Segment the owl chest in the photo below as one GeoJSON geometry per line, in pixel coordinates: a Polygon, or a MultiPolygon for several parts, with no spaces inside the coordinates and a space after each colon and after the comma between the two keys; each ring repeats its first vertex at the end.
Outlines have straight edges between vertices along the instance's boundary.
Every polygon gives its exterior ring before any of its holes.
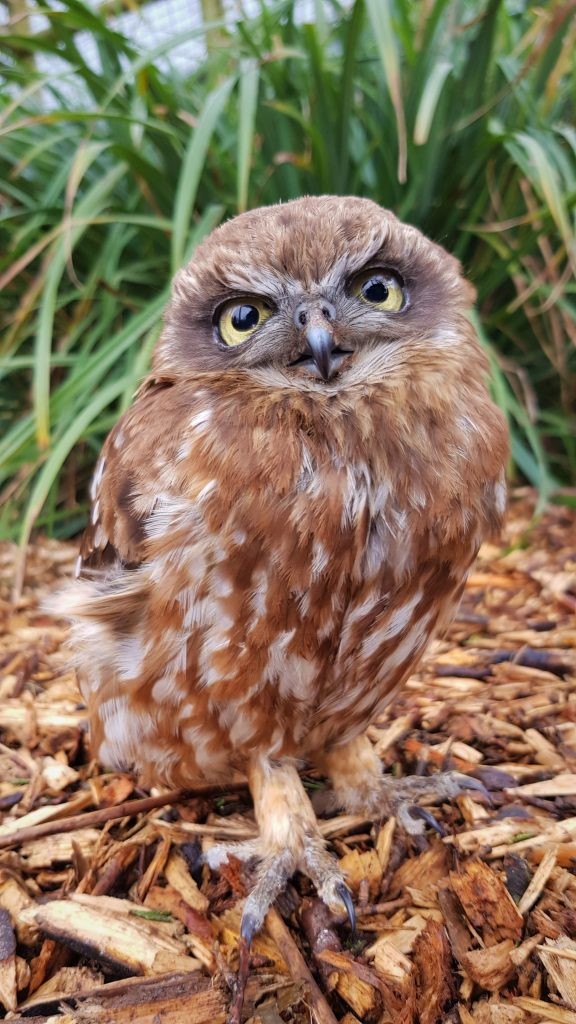
{"type": "Polygon", "coordinates": [[[386,483],[374,479],[366,466],[334,466],[302,474],[290,493],[246,491],[214,538],[212,567],[204,614],[212,623],[203,645],[210,654],[210,681],[229,674],[231,665],[235,671],[262,672],[262,678],[293,691],[298,677],[303,689],[334,662],[350,607],[363,606],[366,619],[379,617],[387,595],[397,589],[404,577],[409,576],[415,561],[414,542],[408,517],[391,499],[386,483]]]}

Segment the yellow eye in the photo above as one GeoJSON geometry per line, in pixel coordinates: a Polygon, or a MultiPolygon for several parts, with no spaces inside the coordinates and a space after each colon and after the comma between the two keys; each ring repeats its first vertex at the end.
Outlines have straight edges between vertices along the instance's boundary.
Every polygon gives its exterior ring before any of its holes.
{"type": "Polygon", "coordinates": [[[392,271],[373,269],[362,271],[352,281],[350,288],[351,293],[367,304],[388,312],[397,312],[402,308],[405,302],[405,295],[403,287],[399,279],[392,271]]]}
{"type": "Polygon", "coordinates": [[[254,332],[260,326],[271,316],[272,310],[263,300],[257,299],[236,300],[225,303],[218,317],[217,326],[220,338],[229,347],[237,346],[247,340],[254,332]]]}

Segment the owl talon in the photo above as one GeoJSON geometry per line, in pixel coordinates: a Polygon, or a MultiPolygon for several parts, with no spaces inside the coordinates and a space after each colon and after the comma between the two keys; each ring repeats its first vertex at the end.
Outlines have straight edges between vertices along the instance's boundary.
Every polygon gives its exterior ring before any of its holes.
{"type": "MultiPolygon", "coordinates": [[[[406,827],[406,817],[409,816],[413,819],[423,821],[438,833],[442,837],[446,835],[446,831],[433,814],[427,809],[418,805],[413,805],[406,808],[406,812],[402,817],[403,822],[406,827]]],[[[421,834],[420,826],[416,834],[421,834]]]]}
{"type": "Polygon", "coordinates": [[[241,921],[240,934],[242,942],[246,944],[249,952],[254,935],[259,929],[260,926],[257,917],[248,912],[244,911],[241,921]]]}
{"type": "Polygon", "coordinates": [[[287,884],[297,867],[297,861],[290,850],[284,851],[270,855],[263,860],[257,869],[257,881],[246,900],[242,917],[241,936],[251,940],[254,934],[261,929],[266,915],[278,895],[285,889],[287,884]]]}
{"type": "Polygon", "coordinates": [[[349,922],[352,933],[356,932],[356,917],[354,904],[352,896],[347,886],[343,883],[337,883],[335,887],[336,892],[344,905],[349,922]]]}
{"type": "Polygon", "coordinates": [[[471,776],[466,775],[463,773],[453,772],[449,774],[456,776],[460,789],[467,789],[478,792],[480,794],[486,799],[490,806],[492,805],[492,798],[490,792],[481,781],[471,776]]]}

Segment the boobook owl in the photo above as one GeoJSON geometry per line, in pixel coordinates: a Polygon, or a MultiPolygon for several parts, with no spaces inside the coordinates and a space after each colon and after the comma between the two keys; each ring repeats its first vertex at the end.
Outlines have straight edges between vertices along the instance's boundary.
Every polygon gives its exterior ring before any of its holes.
{"type": "MultiPolygon", "coordinates": [[[[190,785],[199,780],[226,781],[236,769],[247,774],[260,837],[233,852],[256,860],[255,884],[244,905],[243,936],[249,940],[295,869],[307,873],[328,905],[352,910],[350,896],[335,859],[327,851],[297,769],[305,761],[318,767],[332,782],[335,805],[379,819],[394,813],[408,833],[424,829],[418,802],[447,798],[479,783],[455,773],[397,780],[386,777],[365,733],[417,665],[431,639],[451,622],[480,542],[499,531],[505,506],[506,427],[486,388],[487,363],[468,315],[475,295],[455,258],[374,201],[322,195],[244,213],[219,227],[197,249],[190,263],[176,275],[151,373],[107,439],[93,477],[91,521],[82,541],[77,576],[60,605],[71,618],[81,689],[89,707],[93,750],[106,765],[136,769],[144,784],[190,785]]],[[[212,866],[228,852],[214,848],[212,866]]]]}

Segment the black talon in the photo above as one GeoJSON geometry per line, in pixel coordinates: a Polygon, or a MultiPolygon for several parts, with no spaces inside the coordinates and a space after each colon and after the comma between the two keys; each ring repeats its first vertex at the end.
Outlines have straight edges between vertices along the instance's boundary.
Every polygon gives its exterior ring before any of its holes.
{"type": "Polygon", "coordinates": [[[408,808],[408,812],[413,819],[420,819],[424,821],[442,837],[446,835],[446,831],[431,812],[427,809],[418,805],[413,805],[408,808]]]}
{"type": "Polygon", "coordinates": [[[478,792],[486,798],[490,806],[492,805],[492,800],[490,792],[482,782],[475,778],[470,776],[463,776],[459,781],[460,788],[469,789],[478,792]]]}
{"type": "Polygon", "coordinates": [[[347,886],[343,883],[337,883],[335,887],[336,892],[344,904],[347,914],[352,932],[356,932],[356,917],[354,904],[352,896],[347,886]]]}
{"type": "Polygon", "coordinates": [[[248,913],[249,914],[243,914],[241,922],[240,935],[241,939],[245,942],[249,952],[253,938],[259,927],[258,922],[254,916],[248,913]]]}

